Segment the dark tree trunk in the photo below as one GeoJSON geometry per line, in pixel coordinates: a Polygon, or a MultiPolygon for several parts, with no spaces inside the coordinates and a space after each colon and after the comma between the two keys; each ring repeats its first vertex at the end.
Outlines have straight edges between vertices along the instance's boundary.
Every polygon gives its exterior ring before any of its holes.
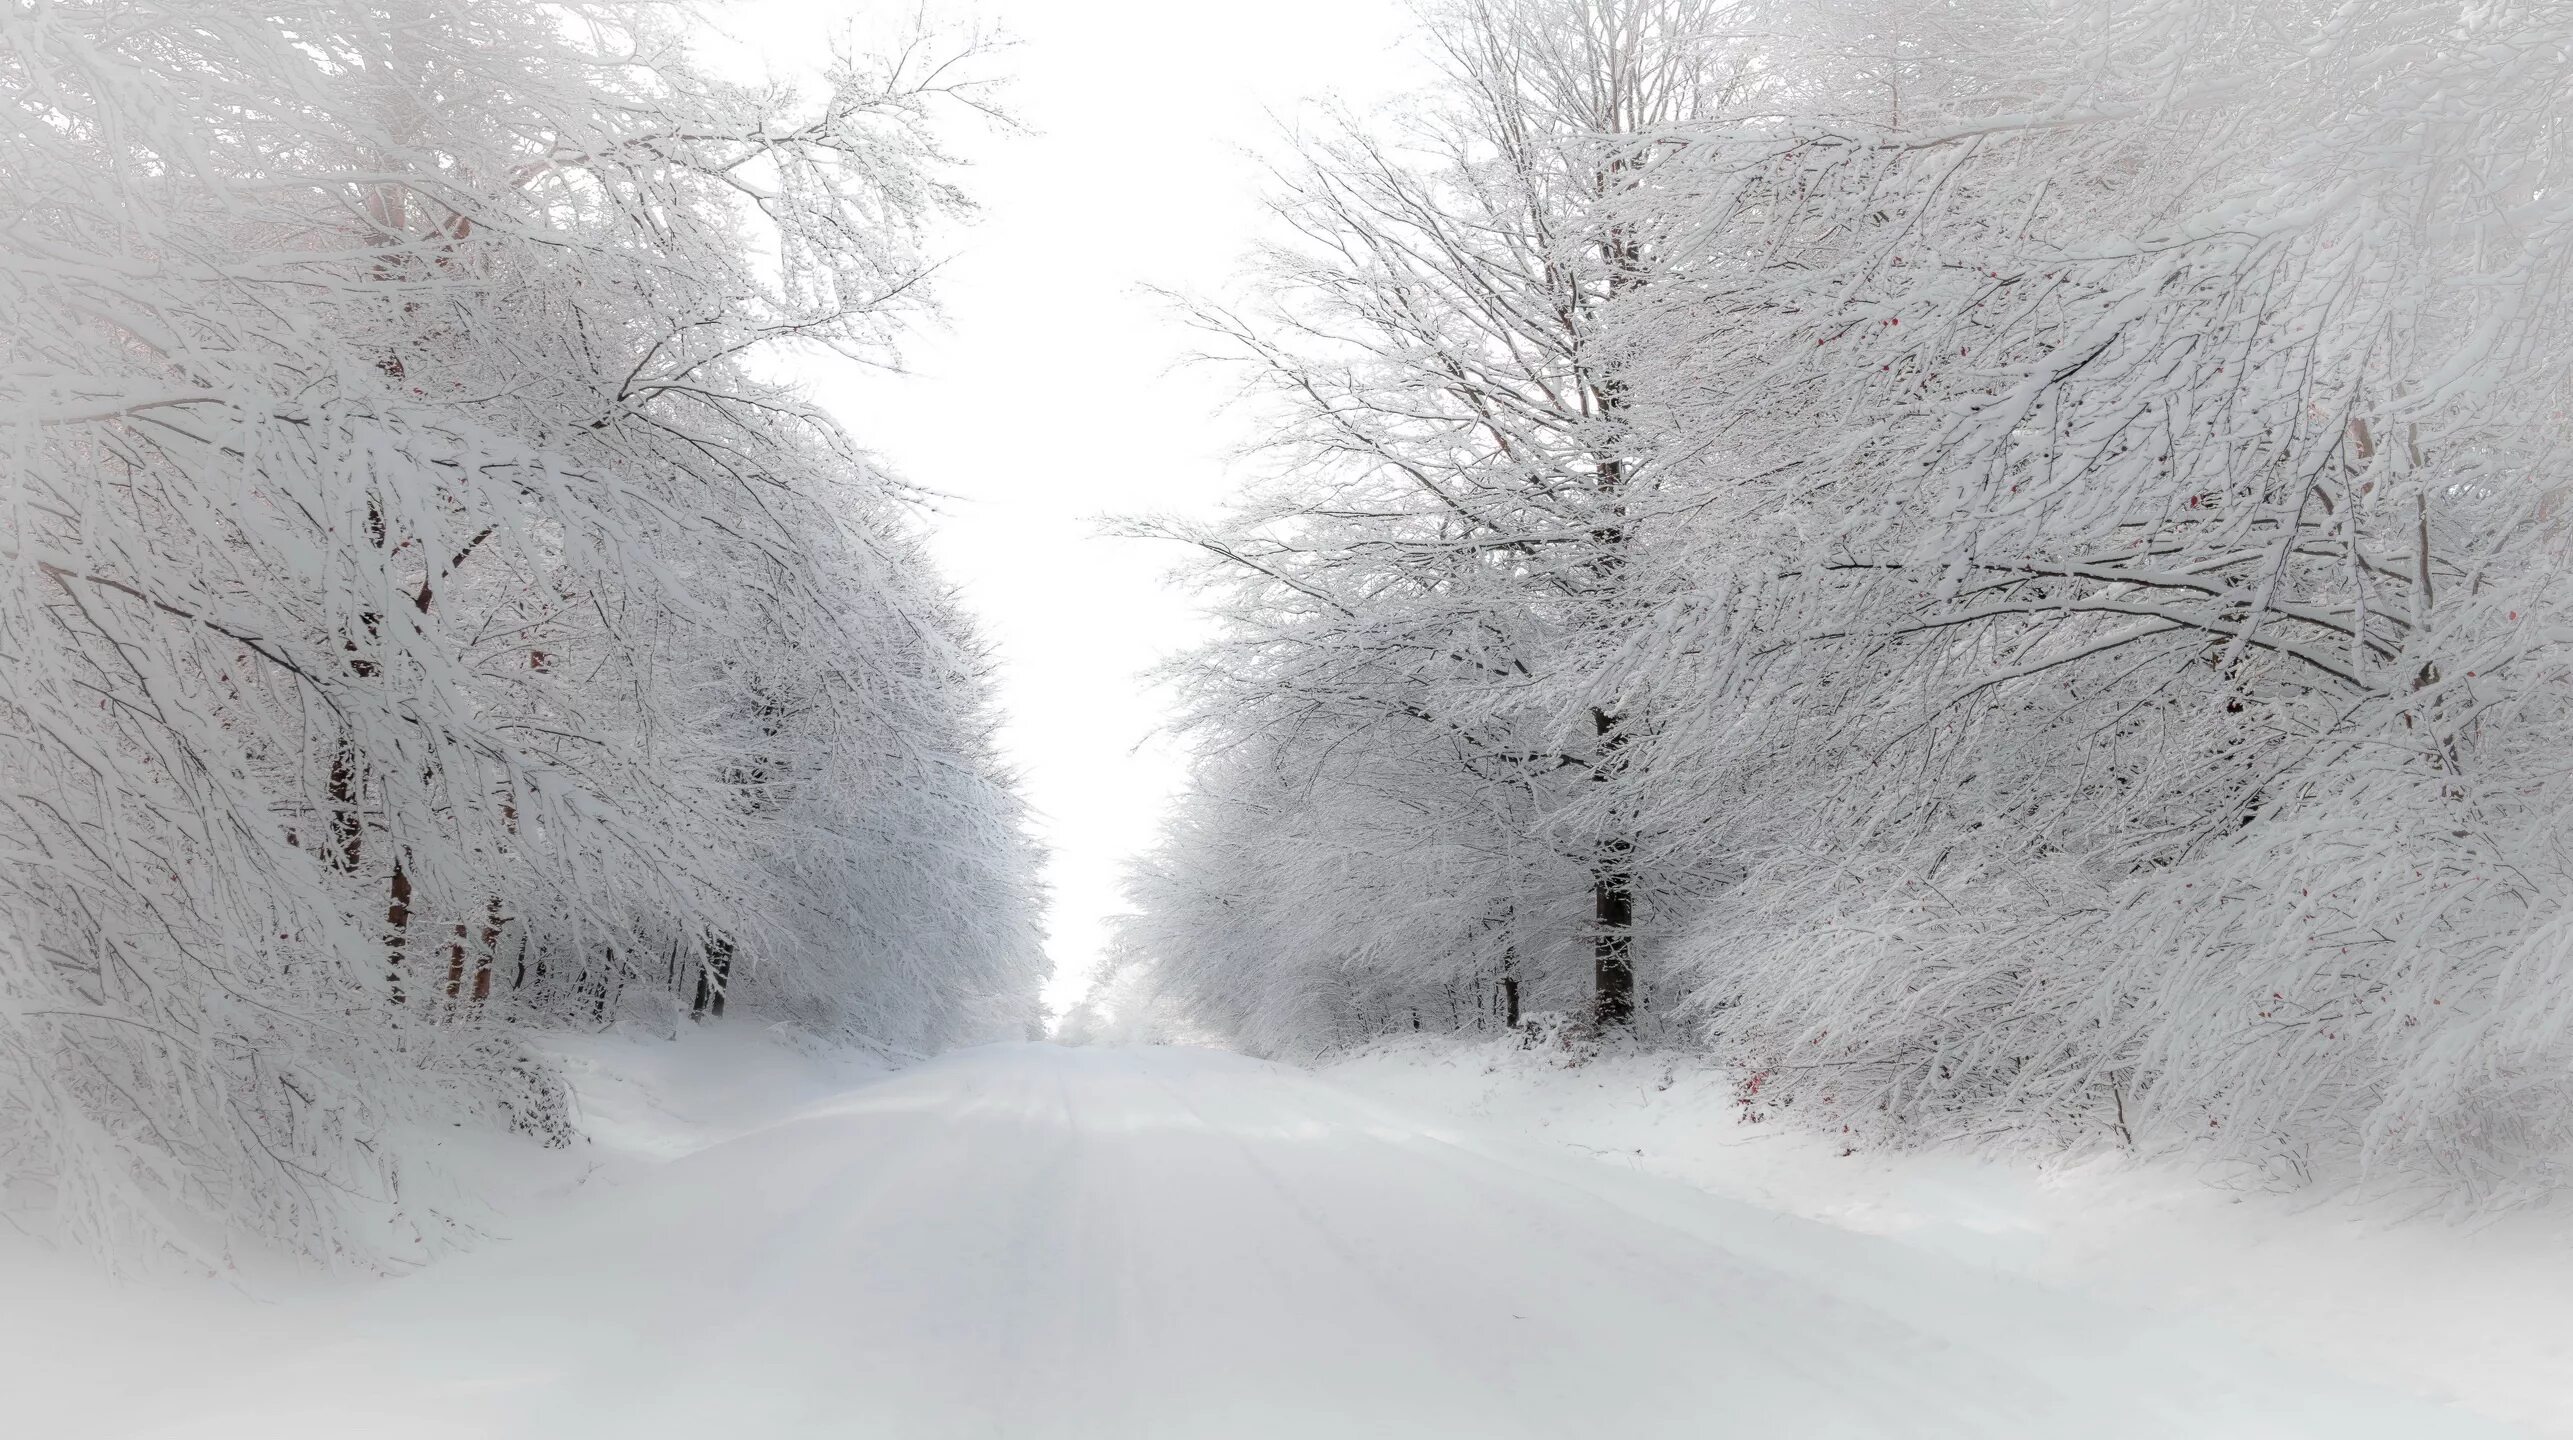
{"type": "Polygon", "coordinates": [[[594,985],[586,969],[578,982],[578,988],[590,1002],[595,1023],[604,1027],[609,1015],[619,959],[614,947],[606,947],[594,985]]]}
{"type": "MultiPolygon", "coordinates": [[[[1602,1030],[1631,1023],[1634,1010],[1634,976],[1632,962],[1633,893],[1632,840],[1614,832],[1598,841],[1594,863],[1594,1024],[1602,1030]]],[[[1599,759],[1593,776],[1604,783],[1612,776],[1614,758],[1624,739],[1617,719],[1601,709],[1593,709],[1599,759]]]]}
{"type": "Polygon", "coordinates": [[[692,1012],[695,1018],[720,1018],[723,1014],[731,976],[734,948],[730,940],[720,937],[709,937],[704,944],[703,962],[698,974],[692,1012]]]}
{"type": "Polygon", "coordinates": [[[363,843],[356,756],[352,742],[344,736],[335,752],[328,781],[328,794],[331,807],[330,829],[331,845],[330,863],[346,873],[355,873],[362,864],[363,843]]]}
{"type": "Polygon", "coordinates": [[[411,910],[412,886],[402,861],[397,857],[389,879],[386,940],[388,955],[388,975],[393,1003],[405,1003],[404,975],[408,928],[411,910]]]}
{"type": "Polygon", "coordinates": [[[470,930],[467,922],[459,921],[453,927],[448,953],[448,969],[444,992],[449,1001],[460,1000],[465,992],[468,969],[467,950],[470,930]]]}
{"type": "Polygon", "coordinates": [[[471,999],[477,1003],[487,1001],[492,993],[498,961],[497,952],[506,918],[502,913],[498,896],[489,900],[471,987],[471,999]]]}
{"type": "Polygon", "coordinates": [[[477,947],[469,949],[468,941],[471,930],[468,922],[460,921],[455,924],[448,953],[448,968],[444,993],[450,1001],[470,1000],[479,1003],[490,999],[497,960],[497,948],[505,921],[498,897],[491,897],[477,947]]]}
{"type": "Polygon", "coordinates": [[[1623,839],[1612,839],[1601,845],[1601,866],[1594,883],[1595,934],[1594,939],[1594,1022],[1601,1028],[1630,1024],[1634,1010],[1634,976],[1632,964],[1632,878],[1625,860],[1632,847],[1623,839]]]}

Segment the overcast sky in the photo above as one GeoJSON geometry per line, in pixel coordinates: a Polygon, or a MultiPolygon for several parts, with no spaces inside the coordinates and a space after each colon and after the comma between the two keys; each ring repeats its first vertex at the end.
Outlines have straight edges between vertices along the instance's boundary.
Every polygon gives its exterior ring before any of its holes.
{"type": "MultiPolygon", "coordinates": [[[[1191,340],[1142,289],[1147,285],[1218,293],[1261,228],[1259,170],[1247,151],[1275,149],[1276,126],[1308,98],[1337,92],[1361,104],[1397,89],[1411,70],[1401,45],[1409,20],[1399,0],[1320,0],[1258,5],[1181,0],[987,0],[978,11],[1016,37],[1008,102],[1034,135],[965,138],[966,184],[984,210],[940,283],[950,326],[908,347],[909,376],[870,380],[817,372],[816,389],[857,433],[917,482],[953,496],[938,520],[936,551],[1000,648],[1007,753],[1021,770],[1053,855],[1049,1003],[1059,1010],[1078,998],[1103,944],[1125,861],[1145,847],[1179,775],[1172,748],[1150,742],[1166,711],[1140,674],[1200,633],[1187,597],[1162,583],[1180,556],[1150,544],[1097,537],[1101,514],[1203,510],[1219,502],[1245,418],[1221,413],[1231,382],[1204,369],[1176,368],[1191,340]]],[[[811,6],[768,3],[751,12],[750,37],[782,71],[804,64],[826,19],[811,6]]]]}

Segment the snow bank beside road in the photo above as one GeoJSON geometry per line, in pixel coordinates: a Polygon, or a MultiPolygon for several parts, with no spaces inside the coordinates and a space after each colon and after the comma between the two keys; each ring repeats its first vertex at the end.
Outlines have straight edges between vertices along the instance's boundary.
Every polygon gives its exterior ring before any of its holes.
{"type": "MultiPolygon", "coordinates": [[[[12,1227],[0,1211],[0,1434],[12,1440],[65,1440],[152,1435],[204,1440],[216,1432],[169,1419],[169,1397],[213,1391],[228,1375],[263,1372],[284,1357],[346,1343],[350,1317],[388,1288],[382,1280],[293,1270],[282,1256],[237,1248],[230,1272],[212,1277],[170,1274],[174,1262],[147,1255],[114,1257],[124,1279],[110,1279],[92,1257],[61,1253],[12,1227]]],[[[550,1151],[529,1138],[465,1130],[419,1139],[420,1147],[441,1146],[442,1194],[422,1198],[423,1209],[469,1245],[500,1244],[538,1218],[648,1179],[662,1164],[785,1117],[887,1071],[886,1063],[864,1054],[812,1052],[790,1046],[753,1025],[686,1026],[675,1041],[639,1034],[546,1037],[544,1046],[571,1086],[582,1143],[550,1151]]],[[[375,1440],[393,1420],[370,1415],[343,1432],[375,1440]]]]}
{"type": "MultiPolygon", "coordinates": [[[[1016,1440],[1307,1440],[1316,1435],[1628,1440],[1790,1436],[1882,1440],[2495,1440],[2520,1434],[2448,1404],[2427,1405],[2210,1327],[1934,1254],[1926,1223],[1866,1236],[1457,1120],[1441,1108],[1526,1117],[1491,1082],[1522,1083],[1586,1149],[1611,1136],[1584,1108],[1650,1110],[1662,1076],[1640,1061],[1562,1073],[1520,1056],[1386,1055],[1340,1069],[1350,1082],[1415,1091],[1387,1105],[1297,1070],[1209,1050],[984,1046],[885,1074],[719,1032],[676,1044],[609,1038],[560,1050],[594,1144],[492,1156],[492,1241],[395,1282],[309,1282],[260,1302],[210,1286],[122,1287],[0,1248],[0,1393],[12,1440],[522,1440],[1008,1436],[1016,1440]]],[[[1773,1200],[1820,1192],[1780,1168],[1773,1200]]],[[[1934,1213],[1896,1194],[1873,1214],[1934,1213]]]]}
{"type": "Polygon", "coordinates": [[[2392,1207],[2225,1188],[2192,1171],[2110,1155],[2059,1163],[1986,1159],[1951,1151],[1891,1153],[1849,1149],[1840,1136],[1799,1129],[1791,1116],[1746,1123],[1738,1076],[1674,1055],[1612,1054],[1570,1067],[1562,1054],[1512,1045],[1391,1041],[1324,1063],[1320,1074],[1342,1087],[1410,1112],[1543,1140],[1758,1205],[2232,1331],[2268,1349],[2462,1406],[2549,1435],[2573,1437],[2573,1217],[2560,1208],[2511,1214],[2471,1229],[2404,1217],[2392,1207]]]}

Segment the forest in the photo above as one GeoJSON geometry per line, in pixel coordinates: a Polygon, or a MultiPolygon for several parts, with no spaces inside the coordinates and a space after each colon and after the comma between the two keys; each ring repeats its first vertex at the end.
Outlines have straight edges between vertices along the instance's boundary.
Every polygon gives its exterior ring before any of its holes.
{"type": "Polygon", "coordinates": [[[545,1034],[725,1014],[906,1054],[1027,1033],[1039,1016],[1038,858],[993,736],[988,654],[958,598],[925,559],[917,495],[779,373],[773,355],[795,346],[881,363],[925,311],[936,236],[964,208],[939,137],[989,108],[989,67],[972,42],[925,34],[835,63],[820,89],[740,86],[699,67],[661,7],[613,3],[64,0],[1,12],[0,495],[0,1191],[43,1210],[54,1235],[112,1257],[174,1252],[211,1267],[245,1244],[371,1269],[415,1263],[457,1243],[429,1138],[459,1125],[573,1142],[560,1073],[530,1043],[545,1034]]]}
{"type": "Polygon", "coordinates": [[[2533,1440],[2573,1419],[2573,0],[0,0],[0,1434],[32,1440],[939,1440],[2533,1440]]]}
{"type": "MultiPolygon", "coordinates": [[[[2479,1217],[2550,1198],[2573,1148],[2573,545],[2564,482],[2573,338],[2573,6],[2540,0],[1423,0],[1411,13],[1423,84],[1295,111],[1263,152],[1265,221],[1231,284],[1137,295],[1233,393],[1249,442],[1192,507],[1112,509],[1104,535],[1161,557],[1206,638],[1101,692],[1164,686],[1185,779],[1138,857],[1089,999],[1051,1017],[1047,846],[1082,842],[1034,802],[1008,735],[1077,723],[1080,694],[1004,713],[1005,653],[933,550],[949,499],[808,382],[818,365],[899,372],[976,217],[970,138],[1017,128],[1006,38],[927,13],[879,15],[781,80],[742,79],[694,10],[637,0],[21,0],[0,16],[0,1218],[73,1251],[222,1272],[253,1252],[356,1275],[404,1271],[481,1242],[456,1136],[590,1154],[579,1081],[603,1036],[687,1045],[725,1028],[899,1069],[1002,1041],[1173,1040],[1308,1066],[1408,1037],[1524,1048],[1565,1067],[1667,1056],[1729,1077],[1705,1124],[1771,1119],[1860,1148],[2174,1161],[2238,1182],[2479,1217]]],[[[1150,450],[1149,396],[1099,381],[1096,430],[1048,435],[1062,450],[1150,450]]],[[[1157,1056],[1167,1088],[1253,1083],[1157,1056]]],[[[1144,135],[1102,192],[1146,184],[1144,135]]]]}
{"type": "Polygon", "coordinates": [[[2563,98],[2573,10],[2524,0],[2144,0],[2108,6],[2040,0],[1452,0],[1427,12],[1436,81],[1416,100],[1303,126],[1276,167],[1273,233],[1237,292],[1186,302],[1208,357],[1233,369],[1266,429],[1224,511],[1125,522],[1186,547],[1216,638],[1172,663],[1192,770],[1156,849],[1139,864],[1104,1000],[1143,1025],[1306,1060],[1399,1034],[1522,1031],[1532,1046],[1680,1048],[1726,1066],[1763,1111],[1877,1144],[2124,1150],[2198,1160],[2269,1185],[2386,1189],[2459,1212],[2544,1199],[2573,1137],[2573,684],[2563,479],[2573,219],[2563,98]]]}

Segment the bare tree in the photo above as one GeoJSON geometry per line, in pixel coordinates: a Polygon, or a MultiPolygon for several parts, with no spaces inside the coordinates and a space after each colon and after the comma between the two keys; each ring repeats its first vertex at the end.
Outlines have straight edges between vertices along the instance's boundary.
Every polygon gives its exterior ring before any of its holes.
{"type": "Polygon", "coordinates": [[[2472,1197],[2521,1193],[2563,1114],[2561,990],[2515,960],[2562,925],[2553,769],[2527,765],[2563,724],[2562,547],[2543,517],[2562,434],[2568,231],[2539,207],[2568,160],[2553,107],[2569,34],[2549,7],[2387,3],[2249,8],[2177,0],[2133,7],[1955,6],[1901,47],[1912,96],[1894,116],[1875,66],[1846,64],[1848,43],[1883,7],[1798,7],[1772,17],[1788,104],[1674,137],[1655,192],[1625,211],[1658,237],[1669,277],[1618,316],[1665,481],[1694,497],[1654,648],[1621,661],[1691,680],[1706,702],[1648,741],[1657,813],[1722,834],[1747,873],[1706,911],[1694,949],[1704,1014],[1728,1051],[1856,1123],[1913,1136],[1992,1128],[2189,1141],[2292,1174],[2363,1164],[2472,1197]]]}
{"type": "Polygon", "coordinates": [[[1628,918],[1687,929],[1657,951],[1695,1033],[1800,1109],[1896,1142],[1976,1134],[2193,1149],[2282,1178],[2379,1178],[2479,1204],[2543,1193],[2573,1114],[2573,989],[2564,984],[2573,659],[2561,492],[2573,272],[2560,92],[2573,34],[2552,4],[1780,0],[1702,9],[1532,3],[1437,12],[1447,104],[1327,131],[1294,172],[1263,304],[1209,315],[1280,402],[1281,464],[1222,525],[1174,530],[1206,550],[1224,636],[1187,669],[1199,784],[1137,886],[1136,946],[1199,1023],[1283,1052],[1507,1010],[1510,978],[1542,1009],[1570,1000],[1566,891],[1580,896],[1591,1016],[1621,1016],[1628,918]]]}
{"type": "MultiPolygon", "coordinates": [[[[1279,177],[1282,241],[1262,255],[1255,299],[1196,311],[1275,409],[1278,465],[1235,512],[1214,527],[1156,526],[1209,555],[1226,633],[1193,668],[1194,722],[1215,747],[1267,746],[1279,766],[1313,766],[1303,800],[1272,792],[1264,804],[1322,806],[1327,789],[1369,788],[1474,827],[1449,839],[1486,858],[1475,882],[1412,876],[1406,911],[1461,883],[1457,921],[1432,955],[1473,959],[1490,985],[1502,954],[1556,955],[1542,928],[1565,912],[1515,887],[1580,877],[1588,1018],[1607,1029],[1633,1019],[1635,903],[1659,881],[1614,785],[1640,718],[1620,688],[1585,689],[1578,656],[1614,644],[1631,619],[1629,556],[1654,518],[1657,479],[1629,441],[1622,376],[1600,330],[1604,307],[1650,280],[1654,257],[1600,202],[1638,183],[1650,158],[1638,137],[1706,114],[1732,83],[1716,50],[1714,0],[1477,1],[1429,10],[1426,29],[1445,83],[1398,117],[1336,116],[1279,177]]],[[[1401,920],[1388,915],[1348,917],[1361,947],[1401,920]]]]}
{"type": "Polygon", "coordinates": [[[928,1044],[1024,1011],[1033,980],[1027,851],[990,747],[974,645],[911,539],[906,496],[799,394],[760,378],[749,359],[788,341],[880,361],[924,302],[928,230],[959,208],[934,139],[938,114],[984,107],[970,51],[925,39],[838,61],[818,95],[728,86],[696,70],[657,7],[436,0],[154,9],[85,0],[0,16],[0,414],[9,428],[7,580],[0,587],[0,933],[0,1172],[43,1176],[68,1233],[132,1254],[127,1229],[170,1240],[172,1206],[206,1211],[234,1232],[367,1262],[441,1243],[436,1218],[406,1202],[402,1135],[461,1118],[528,1124],[556,1110],[526,1029],[674,1008],[707,936],[725,936],[733,996],[822,1029],[928,1044]],[[739,694],[755,678],[793,696],[791,734],[743,723],[739,694]],[[946,855],[934,901],[985,910],[953,935],[923,922],[922,855],[946,855]],[[845,946],[833,929],[853,910],[908,919],[916,935],[845,946]],[[744,766],[766,765],[776,804],[739,804],[744,766]]]}

